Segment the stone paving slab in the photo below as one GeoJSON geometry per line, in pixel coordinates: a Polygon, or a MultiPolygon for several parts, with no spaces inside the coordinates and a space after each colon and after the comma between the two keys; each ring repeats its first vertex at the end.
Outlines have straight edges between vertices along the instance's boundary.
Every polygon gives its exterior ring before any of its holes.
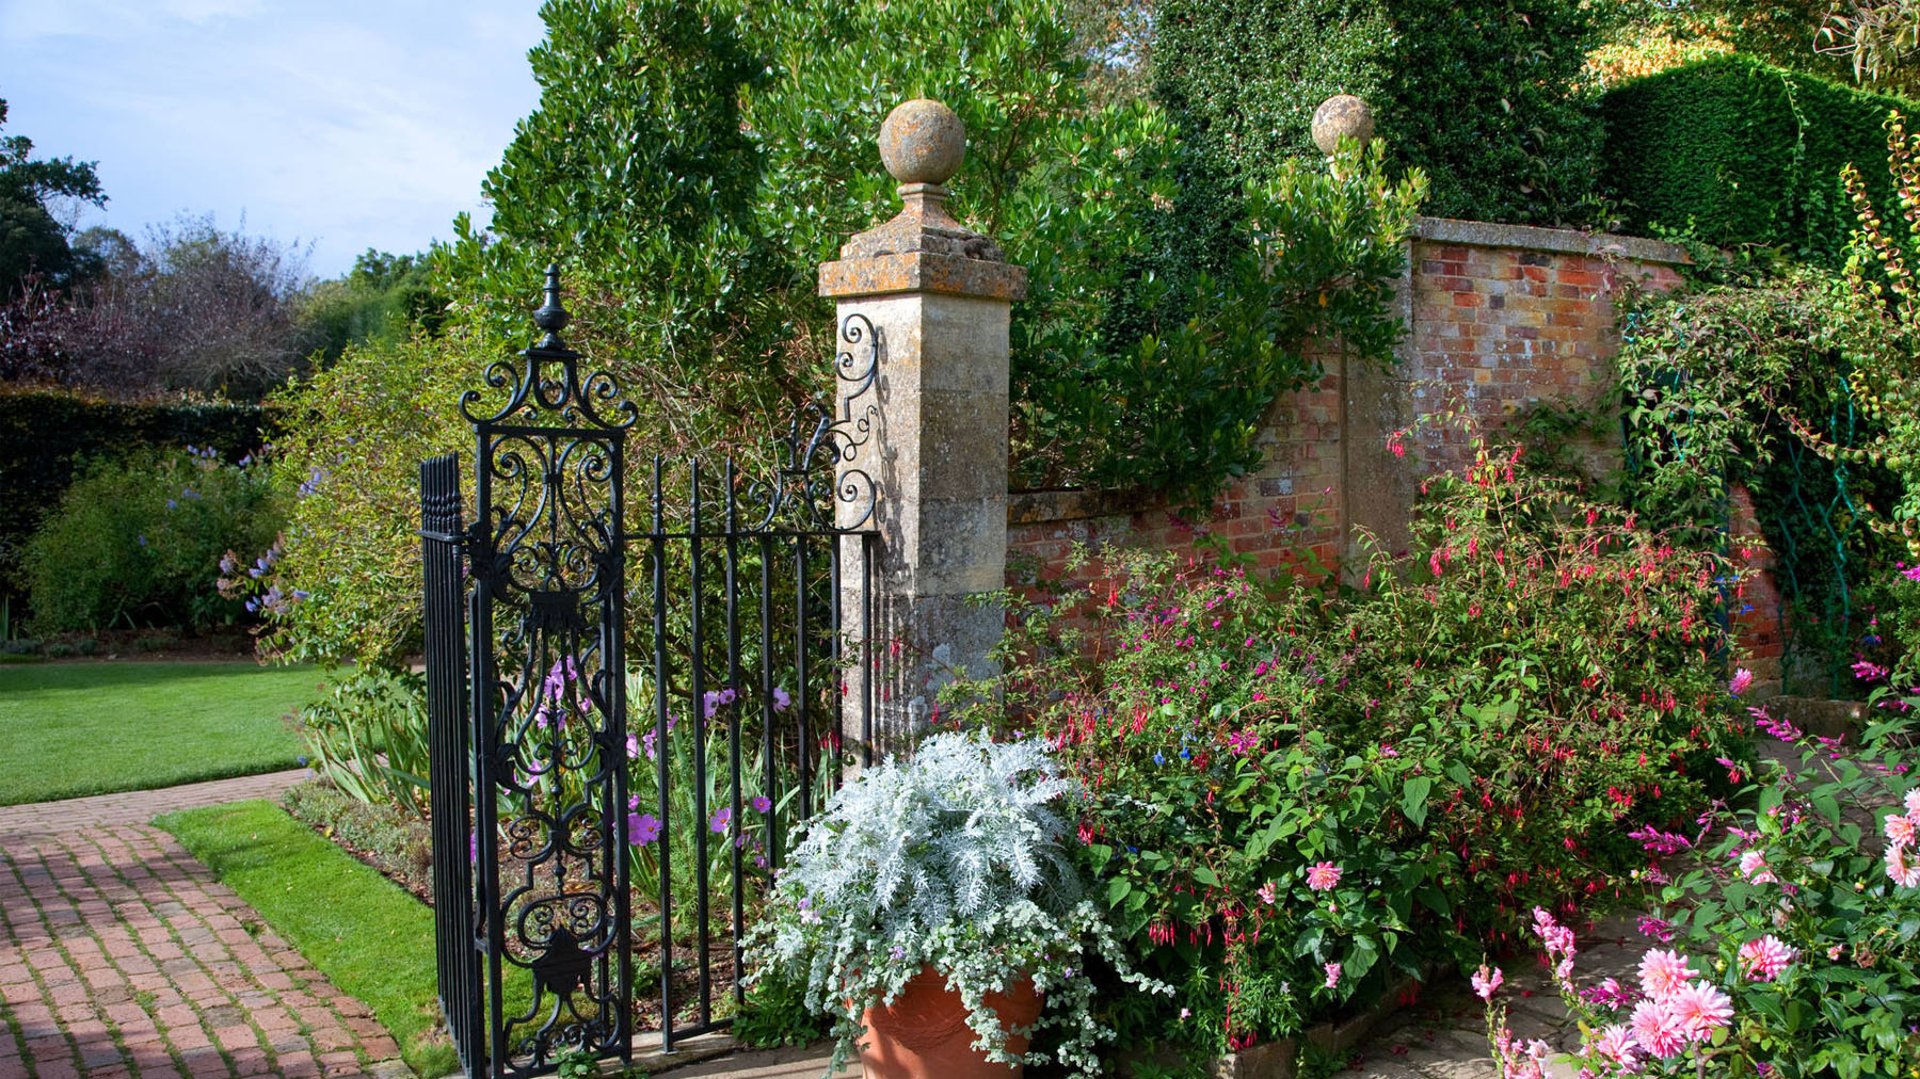
{"type": "Polygon", "coordinates": [[[165,789],[0,808],[0,1079],[282,1077],[409,1076],[394,1042],[363,1003],[339,991],[167,833],[144,822],[158,813],[278,794],[308,775],[302,770],[165,789]]]}

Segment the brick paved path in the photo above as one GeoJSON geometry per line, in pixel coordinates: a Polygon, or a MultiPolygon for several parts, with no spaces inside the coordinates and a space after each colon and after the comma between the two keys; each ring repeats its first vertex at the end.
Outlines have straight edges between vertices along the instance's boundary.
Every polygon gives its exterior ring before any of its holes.
{"type": "Polygon", "coordinates": [[[164,790],[0,809],[0,1079],[65,1077],[342,1076],[410,1074],[396,1061],[397,1047],[363,1004],[337,990],[165,832],[139,821],[175,809],[274,794],[303,776],[294,772],[164,790]]]}

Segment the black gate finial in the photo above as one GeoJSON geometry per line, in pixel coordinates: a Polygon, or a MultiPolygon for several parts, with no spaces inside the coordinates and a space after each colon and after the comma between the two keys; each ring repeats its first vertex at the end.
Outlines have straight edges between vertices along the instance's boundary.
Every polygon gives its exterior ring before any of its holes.
{"type": "Polygon", "coordinates": [[[537,346],[544,350],[565,350],[566,346],[558,335],[570,322],[571,316],[561,303],[558,265],[550,262],[545,271],[544,304],[534,311],[534,320],[537,327],[547,333],[537,346]]]}

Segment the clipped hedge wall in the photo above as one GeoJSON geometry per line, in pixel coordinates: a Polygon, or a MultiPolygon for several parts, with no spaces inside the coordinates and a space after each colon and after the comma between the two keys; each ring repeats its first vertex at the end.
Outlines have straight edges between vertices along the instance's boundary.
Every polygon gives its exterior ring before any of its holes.
{"type": "Polygon", "coordinates": [[[131,404],[111,402],[55,390],[19,390],[0,388],[0,515],[0,593],[22,594],[24,589],[19,570],[19,555],[26,541],[72,483],[79,464],[90,458],[119,455],[145,448],[212,446],[230,460],[261,449],[269,436],[272,421],[267,408],[252,404],[218,403],[131,404]]]}
{"type": "Polygon", "coordinates": [[[1606,130],[1603,187],[1620,202],[1628,231],[1683,230],[1714,245],[1776,245],[1807,258],[1831,264],[1842,259],[1854,219],[1838,175],[1849,161],[1859,167],[1883,213],[1894,207],[1888,173],[1885,125],[1890,109],[1914,116],[1916,105],[1900,98],[1864,92],[1813,76],[1783,70],[1740,55],[1714,57],[1624,83],[1604,96],[1601,109],[1606,130]]]}
{"type": "Polygon", "coordinates": [[[1235,191],[1241,179],[1270,177],[1287,155],[1320,155],[1310,138],[1310,119],[1319,102],[1338,92],[1368,100],[1393,165],[1425,168],[1432,186],[1425,212],[1439,216],[1549,225],[1592,223],[1601,137],[1593,100],[1580,85],[1586,54],[1600,41],[1594,7],[1576,0],[1163,0],[1157,7],[1154,51],[1155,93],[1206,159],[1199,172],[1221,172],[1235,191]]]}

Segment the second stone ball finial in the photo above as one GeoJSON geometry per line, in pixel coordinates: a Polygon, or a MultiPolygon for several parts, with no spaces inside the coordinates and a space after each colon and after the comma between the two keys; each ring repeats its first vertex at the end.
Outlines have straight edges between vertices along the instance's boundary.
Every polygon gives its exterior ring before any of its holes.
{"type": "Polygon", "coordinates": [[[1374,119],[1371,109],[1363,99],[1353,95],[1339,94],[1326,99],[1314,112],[1311,122],[1311,134],[1316,145],[1326,154],[1333,155],[1342,136],[1353,137],[1364,146],[1374,135],[1374,119]]]}
{"type": "Polygon", "coordinates": [[[883,164],[898,183],[942,185],[957,172],[964,158],[966,146],[965,128],[958,116],[944,104],[930,99],[918,98],[901,103],[892,110],[883,123],[878,141],[883,164]]]}

